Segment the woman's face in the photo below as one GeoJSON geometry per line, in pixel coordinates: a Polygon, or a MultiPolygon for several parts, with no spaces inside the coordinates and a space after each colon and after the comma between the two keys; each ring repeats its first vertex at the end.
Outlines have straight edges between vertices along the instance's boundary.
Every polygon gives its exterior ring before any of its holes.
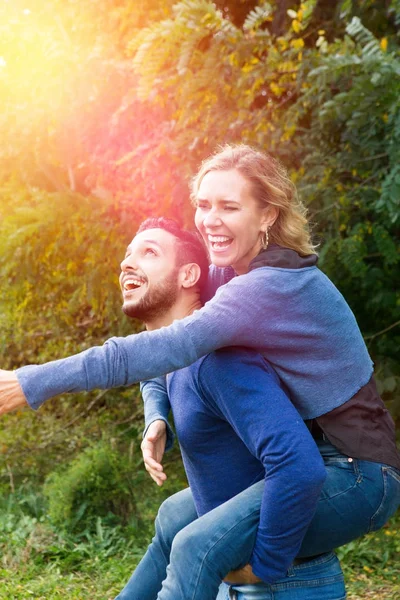
{"type": "Polygon", "coordinates": [[[231,265],[238,274],[246,273],[250,262],[259,252],[261,248],[260,234],[275,220],[269,210],[261,208],[251,193],[250,183],[236,169],[224,171],[210,171],[204,176],[199,187],[196,203],[195,223],[205,242],[209,251],[212,263],[219,267],[225,267],[231,265]]]}

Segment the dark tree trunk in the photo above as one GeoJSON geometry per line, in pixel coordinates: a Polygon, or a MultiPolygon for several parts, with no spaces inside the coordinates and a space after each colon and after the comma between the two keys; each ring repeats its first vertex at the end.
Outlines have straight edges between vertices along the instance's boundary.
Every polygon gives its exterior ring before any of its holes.
{"type": "Polygon", "coordinates": [[[278,0],[276,3],[276,9],[271,27],[271,33],[275,36],[280,36],[285,32],[290,21],[290,19],[287,14],[288,9],[298,10],[301,1],[293,0],[278,0]]]}

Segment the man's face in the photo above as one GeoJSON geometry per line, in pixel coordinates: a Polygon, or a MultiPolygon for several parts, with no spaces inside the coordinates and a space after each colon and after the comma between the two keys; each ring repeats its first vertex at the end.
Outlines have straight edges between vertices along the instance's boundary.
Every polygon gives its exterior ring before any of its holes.
{"type": "Polygon", "coordinates": [[[127,316],[149,321],[164,314],[175,304],[178,294],[178,284],[177,277],[179,269],[176,265],[176,254],[177,238],[167,231],[158,228],[143,231],[136,235],[128,247],[125,258],[121,264],[120,284],[123,297],[123,303],[122,310],[127,316]]]}

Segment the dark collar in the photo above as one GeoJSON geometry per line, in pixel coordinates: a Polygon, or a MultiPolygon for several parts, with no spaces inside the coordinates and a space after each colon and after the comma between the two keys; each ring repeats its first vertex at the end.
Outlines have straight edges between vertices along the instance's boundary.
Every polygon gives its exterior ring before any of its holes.
{"type": "Polygon", "coordinates": [[[316,254],[311,254],[304,256],[299,255],[296,251],[288,248],[282,247],[276,244],[270,244],[266,250],[262,250],[250,263],[248,271],[265,266],[292,269],[298,269],[317,265],[318,257],[316,254]]]}

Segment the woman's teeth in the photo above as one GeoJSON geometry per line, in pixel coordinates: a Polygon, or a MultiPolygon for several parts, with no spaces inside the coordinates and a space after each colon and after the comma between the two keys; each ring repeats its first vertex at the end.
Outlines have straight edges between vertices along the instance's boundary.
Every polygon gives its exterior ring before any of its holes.
{"type": "Polygon", "coordinates": [[[228,247],[232,241],[232,238],[231,238],[227,236],[214,236],[208,235],[208,239],[213,249],[217,250],[218,249],[223,249],[228,247]]]}

